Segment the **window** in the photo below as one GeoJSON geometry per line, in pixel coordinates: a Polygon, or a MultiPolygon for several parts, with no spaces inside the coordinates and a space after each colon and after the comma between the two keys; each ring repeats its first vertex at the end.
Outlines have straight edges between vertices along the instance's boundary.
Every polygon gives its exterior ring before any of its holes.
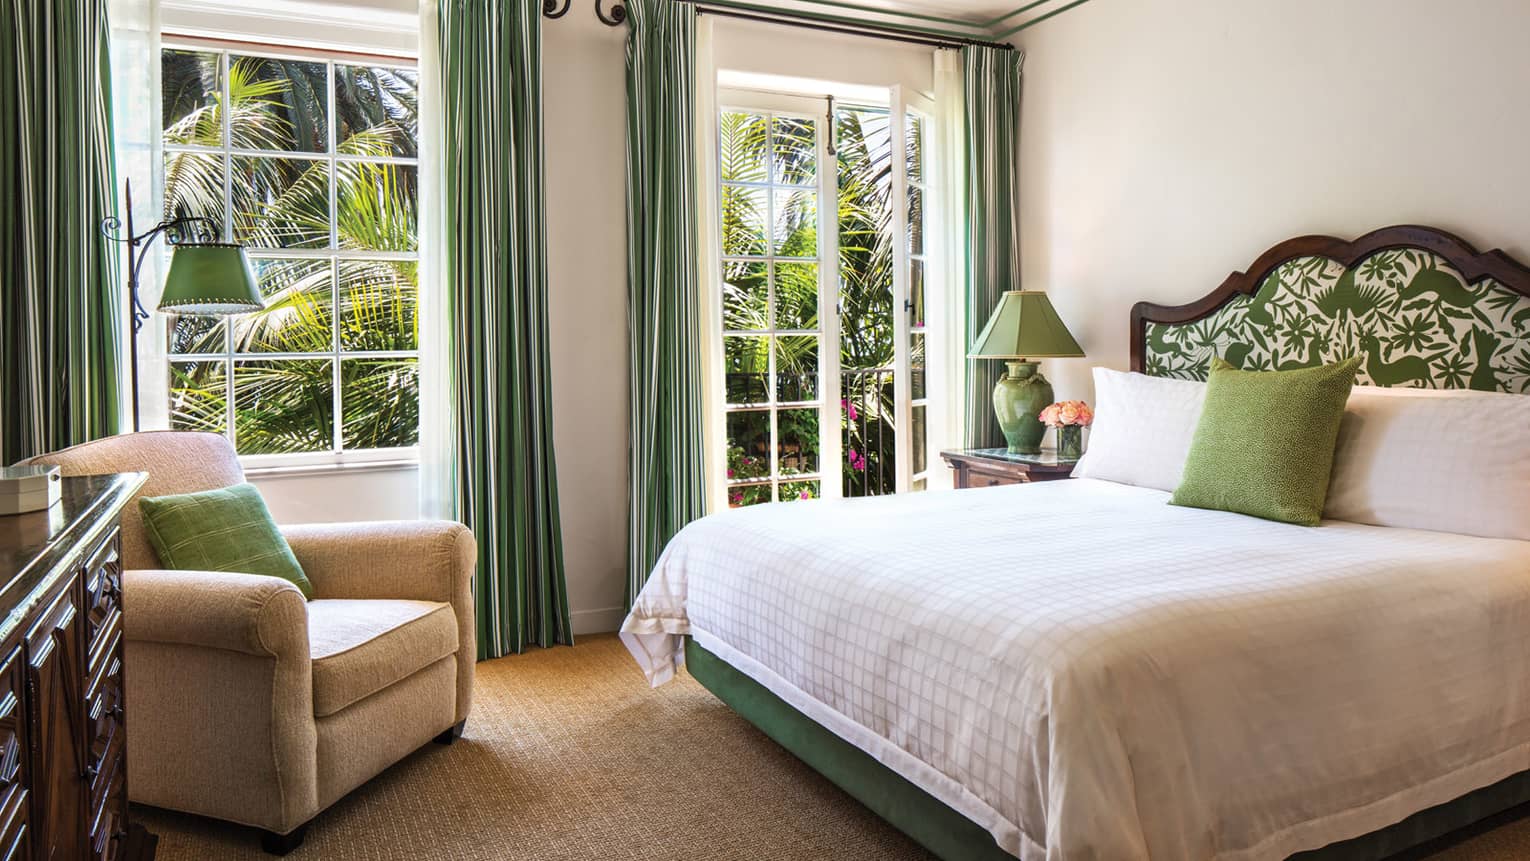
{"type": "Polygon", "coordinates": [[[162,51],[165,216],[202,216],[215,223],[224,240],[244,244],[268,306],[262,312],[229,318],[172,316],[168,325],[169,426],[228,434],[242,455],[395,456],[418,443],[417,71],[407,66],[311,56],[285,56],[177,46],[162,51]]]}
{"type": "Polygon", "coordinates": [[[817,121],[811,117],[729,111],[720,116],[723,277],[722,300],[730,506],[819,496],[821,388],[819,382],[821,335],[819,324],[820,270],[818,162],[819,154],[817,121]]]}
{"type": "Polygon", "coordinates": [[[889,105],[834,104],[829,101],[729,90],[717,117],[722,282],[720,286],[721,338],[716,355],[722,366],[727,505],[734,507],[823,496],[865,496],[924,488],[928,462],[928,380],[925,371],[925,116],[908,108],[895,91],[889,105]]]}

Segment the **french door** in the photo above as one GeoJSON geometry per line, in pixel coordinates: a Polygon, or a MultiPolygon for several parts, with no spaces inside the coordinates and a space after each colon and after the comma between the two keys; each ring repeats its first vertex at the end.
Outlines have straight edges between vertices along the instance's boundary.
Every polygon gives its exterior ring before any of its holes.
{"type": "Polygon", "coordinates": [[[717,140],[721,283],[715,286],[720,325],[713,326],[713,360],[720,363],[719,420],[725,451],[714,453],[714,466],[725,474],[723,504],[733,507],[817,497],[863,496],[923,489],[929,464],[931,379],[926,370],[926,163],[929,105],[893,89],[886,104],[863,104],[745,91],[721,92],[717,140]]]}

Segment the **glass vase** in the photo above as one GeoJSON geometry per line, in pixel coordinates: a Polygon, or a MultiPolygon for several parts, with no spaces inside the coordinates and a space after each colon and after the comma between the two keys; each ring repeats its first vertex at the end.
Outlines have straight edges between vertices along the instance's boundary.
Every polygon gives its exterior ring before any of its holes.
{"type": "Polygon", "coordinates": [[[1057,427],[1057,456],[1059,460],[1078,460],[1082,453],[1082,426],[1076,425],[1065,425],[1057,427]]]}

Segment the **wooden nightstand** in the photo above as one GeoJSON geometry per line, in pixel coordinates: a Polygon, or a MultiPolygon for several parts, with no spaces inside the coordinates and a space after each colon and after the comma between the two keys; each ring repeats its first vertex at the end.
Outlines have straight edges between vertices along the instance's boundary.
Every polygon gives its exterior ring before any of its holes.
{"type": "Polygon", "coordinates": [[[1038,455],[1009,454],[1004,448],[941,451],[941,456],[955,472],[955,488],[983,487],[1065,479],[1069,477],[1077,461],[1073,460],[1059,461],[1054,450],[1045,449],[1038,455]]]}

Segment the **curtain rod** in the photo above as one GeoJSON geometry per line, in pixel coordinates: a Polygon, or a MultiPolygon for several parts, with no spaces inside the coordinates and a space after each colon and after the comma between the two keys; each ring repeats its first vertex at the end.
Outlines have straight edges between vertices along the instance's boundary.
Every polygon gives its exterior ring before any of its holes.
{"type": "MultiPolygon", "coordinates": [[[[720,2],[709,4],[704,0],[675,0],[695,5],[697,13],[801,28],[822,32],[866,37],[941,48],[958,48],[970,45],[1012,50],[1009,44],[981,40],[947,32],[943,35],[938,31],[924,31],[887,26],[840,17],[825,21],[804,15],[741,3],[726,6],[720,2]]],[[[609,26],[618,26],[627,20],[627,10],[621,1],[613,2],[609,15],[603,7],[603,0],[595,0],[595,12],[599,19],[609,26]]],[[[544,0],[543,15],[555,20],[566,15],[572,6],[572,0],[544,0]]]]}
{"type": "Polygon", "coordinates": [[[868,23],[864,24],[844,25],[827,24],[782,13],[778,16],[744,12],[724,6],[707,5],[704,0],[676,0],[694,5],[698,13],[730,18],[775,24],[829,33],[860,36],[898,42],[943,48],[958,48],[970,45],[1012,50],[1013,46],[1007,44],[958,37],[946,38],[927,36],[891,27],[883,27],[868,23]]]}

